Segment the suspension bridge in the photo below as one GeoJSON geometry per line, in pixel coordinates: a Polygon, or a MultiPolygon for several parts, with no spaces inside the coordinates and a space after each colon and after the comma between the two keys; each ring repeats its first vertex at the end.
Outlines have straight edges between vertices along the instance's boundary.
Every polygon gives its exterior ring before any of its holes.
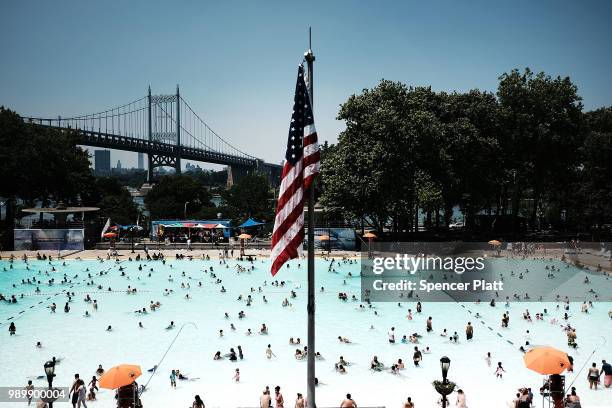
{"type": "Polygon", "coordinates": [[[75,132],[80,145],[143,153],[148,154],[148,180],[153,181],[153,168],[163,166],[173,167],[177,173],[181,173],[181,160],[187,160],[226,165],[228,169],[228,175],[234,181],[254,170],[267,174],[273,184],[277,184],[280,177],[281,166],[267,163],[239,149],[217,134],[191,107],[181,96],[177,85],[176,94],[152,95],[149,87],[147,95],[126,104],[96,113],[70,117],[45,118],[23,117],[24,121],[35,125],[75,132]]]}

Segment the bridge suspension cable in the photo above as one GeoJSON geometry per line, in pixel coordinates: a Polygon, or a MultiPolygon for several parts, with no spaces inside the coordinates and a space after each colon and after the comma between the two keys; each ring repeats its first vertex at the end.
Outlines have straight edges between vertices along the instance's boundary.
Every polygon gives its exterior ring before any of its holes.
{"type": "Polygon", "coordinates": [[[180,133],[180,148],[230,156],[248,160],[256,160],[255,157],[239,149],[217,134],[191,107],[178,93],[174,95],[167,95],[145,96],[123,105],[95,113],[68,117],[46,118],[24,117],[24,120],[38,124],[53,127],[79,130],[112,138],[118,136],[150,142],[158,142],[176,146],[180,133]]]}

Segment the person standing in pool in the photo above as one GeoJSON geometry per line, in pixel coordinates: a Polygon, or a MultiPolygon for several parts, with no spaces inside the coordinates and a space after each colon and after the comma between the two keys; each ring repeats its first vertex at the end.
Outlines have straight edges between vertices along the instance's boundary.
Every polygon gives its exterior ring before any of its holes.
{"type": "Polygon", "coordinates": [[[469,321],[466,327],[466,337],[468,341],[472,339],[473,337],[473,327],[469,321]]]}
{"type": "Polygon", "coordinates": [[[502,379],[503,375],[504,372],[505,374],[505,370],[502,366],[502,362],[498,362],[498,365],[495,371],[495,373],[496,377],[502,379]]]}
{"type": "Polygon", "coordinates": [[[14,323],[15,322],[11,322],[8,329],[10,336],[11,336],[16,334],[16,327],[14,323]]]}
{"type": "Polygon", "coordinates": [[[263,391],[263,395],[260,398],[260,408],[270,408],[271,406],[271,398],[270,393],[268,389],[267,389],[263,391]]]}
{"type": "Polygon", "coordinates": [[[349,393],[345,395],[347,396],[346,397],[341,403],[340,408],[357,408],[357,404],[356,403],[352,398],[350,393],[349,393]]]}
{"type": "Polygon", "coordinates": [[[276,386],[275,389],[275,396],[276,408],[284,408],[284,400],[283,396],[280,391],[280,386],[276,386]]]}
{"type": "Polygon", "coordinates": [[[24,388],[27,393],[28,405],[30,405],[32,400],[32,392],[34,389],[34,387],[32,383],[32,380],[29,380],[27,386],[24,388]]]}
{"type": "Polygon", "coordinates": [[[432,318],[433,317],[429,316],[426,323],[426,328],[427,332],[429,332],[433,331],[432,322],[432,318]]]}
{"type": "Polygon", "coordinates": [[[297,396],[294,408],[305,408],[305,401],[301,393],[297,393],[297,396]]]}
{"type": "Polygon", "coordinates": [[[195,398],[193,403],[192,404],[192,408],[205,408],[205,406],[199,395],[195,395],[195,398]]]}
{"type": "Polygon", "coordinates": [[[467,408],[465,394],[462,389],[460,389],[457,391],[457,395],[456,404],[457,408],[467,408]]]}
{"type": "Polygon", "coordinates": [[[171,388],[172,387],[176,388],[176,371],[174,370],[172,370],[170,376],[169,376],[171,388]]]}
{"type": "Polygon", "coordinates": [[[73,408],[76,408],[76,406],[78,399],[78,394],[77,392],[79,384],[80,378],[78,373],[77,372],[74,376],[75,379],[73,383],[69,392],[69,398],[71,394],[72,395],[71,402],[73,406],[73,408]]]}
{"type": "Polygon", "coordinates": [[[389,343],[393,344],[394,342],[395,344],[395,327],[392,327],[388,334],[389,339],[389,343]]]}
{"type": "Polygon", "coordinates": [[[592,367],[591,368],[590,367],[588,372],[587,377],[589,384],[589,389],[593,389],[597,390],[597,386],[599,382],[600,375],[600,371],[596,367],[596,363],[592,363],[592,367]]]}
{"type": "Polygon", "coordinates": [[[422,359],[422,354],[419,350],[417,346],[414,347],[413,360],[414,364],[417,368],[419,365],[419,363],[422,359]]]}

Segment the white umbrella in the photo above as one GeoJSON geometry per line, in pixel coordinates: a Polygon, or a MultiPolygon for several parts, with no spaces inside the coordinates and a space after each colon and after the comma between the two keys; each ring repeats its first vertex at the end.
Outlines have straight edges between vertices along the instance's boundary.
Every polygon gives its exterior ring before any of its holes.
{"type": "Polygon", "coordinates": [[[222,224],[219,224],[215,226],[215,229],[224,229],[228,228],[228,227],[222,224]]]}

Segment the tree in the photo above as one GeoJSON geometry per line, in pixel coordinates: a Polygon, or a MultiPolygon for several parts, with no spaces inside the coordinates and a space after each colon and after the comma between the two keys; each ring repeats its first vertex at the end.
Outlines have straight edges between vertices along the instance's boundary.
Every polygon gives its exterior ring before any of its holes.
{"type": "Polygon", "coordinates": [[[585,138],[579,151],[580,163],[579,169],[581,170],[576,182],[570,191],[575,191],[571,205],[574,211],[569,216],[573,222],[586,222],[588,226],[596,225],[601,228],[602,224],[612,223],[612,107],[608,107],[585,113],[585,138]]]}
{"type": "Polygon", "coordinates": [[[273,218],[273,211],[272,204],[273,198],[270,185],[266,176],[257,173],[247,175],[229,189],[221,193],[225,206],[224,210],[230,218],[236,219],[237,221],[242,222],[249,218],[253,218],[262,221],[271,221],[273,218]]]}
{"type": "Polygon", "coordinates": [[[128,190],[120,184],[119,180],[109,177],[98,177],[95,181],[83,194],[83,203],[95,206],[100,208],[100,216],[104,218],[111,218],[112,221],[121,224],[126,225],[135,223],[138,216],[138,209],[131,196],[128,190]]]}
{"type": "Polygon", "coordinates": [[[533,201],[529,217],[532,226],[535,224],[537,213],[543,200],[564,197],[563,191],[570,177],[577,159],[576,151],[581,144],[582,103],[575,86],[568,77],[554,79],[542,72],[535,75],[527,68],[522,72],[514,70],[501,76],[497,94],[501,108],[501,121],[505,134],[501,141],[502,152],[513,178],[512,214],[516,222],[519,212],[520,201],[528,191],[533,201]]]}
{"type": "Polygon", "coordinates": [[[151,190],[145,197],[145,204],[151,214],[151,219],[181,219],[186,215],[197,213],[204,207],[211,207],[210,198],[210,193],[198,182],[189,176],[183,175],[173,175],[163,177],[151,190]]]}
{"type": "Polygon", "coordinates": [[[40,200],[43,206],[62,201],[66,204],[78,204],[81,192],[91,183],[92,177],[89,168],[89,157],[87,152],[77,146],[77,138],[74,132],[49,128],[26,123],[13,111],[0,106],[0,178],[0,196],[6,197],[6,233],[3,238],[6,247],[12,247],[12,231],[16,212],[14,207],[17,199],[21,199],[28,205],[33,205],[35,201],[40,200]]]}

